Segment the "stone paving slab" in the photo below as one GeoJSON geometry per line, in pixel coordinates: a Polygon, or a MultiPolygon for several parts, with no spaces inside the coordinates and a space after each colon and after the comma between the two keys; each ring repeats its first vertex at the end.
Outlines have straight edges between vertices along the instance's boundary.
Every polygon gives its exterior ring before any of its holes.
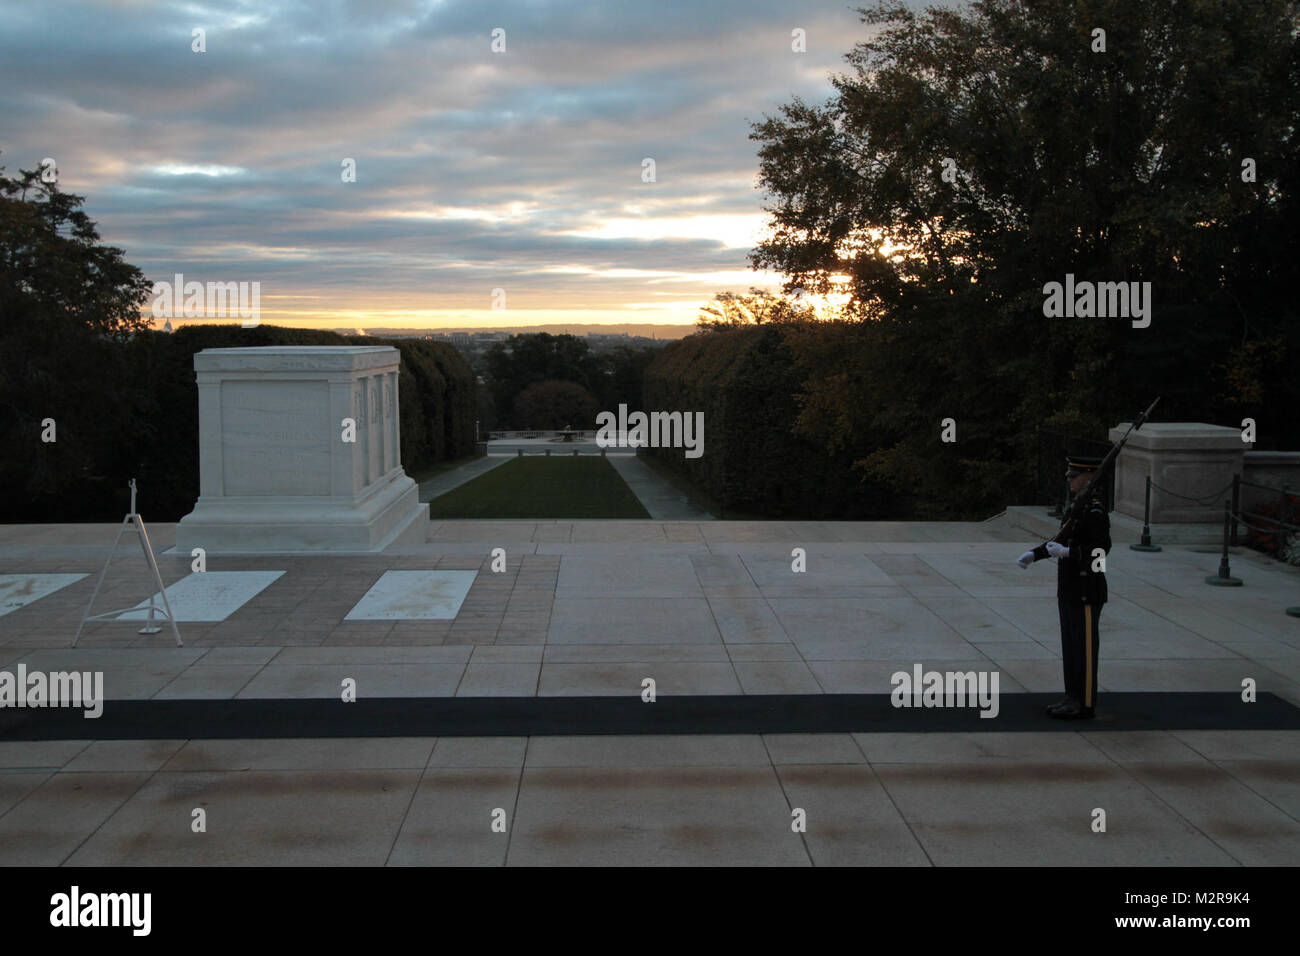
{"type": "Polygon", "coordinates": [[[1220,866],[1238,863],[1229,852],[1121,768],[1108,765],[1090,766],[1051,763],[1009,764],[992,767],[976,764],[893,764],[875,770],[930,860],[937,865],[1078,866],[1112,865],[1119,860],[1140,861],[1147,866],[1220,866]],[[1107,832],[1098,834],[1091,829],[1096,807],[1107,812],[1107,832]]]}
{"type": "Polygon", "coordinates": [[[25,770],[0,773],[0,814],[4,814],[26,798],[49,779],[53,771],[45,770],[25,770]]]}
{"type": "Polygon", "coordinates": [[[401,738],[331,739],[308,739],[216,740],[188,741],[172,753],[165,766],[166,771],[200,772],[235,771],[323,771],[345,766],[351,770],[424,769],[438,739],[406,737],[401,738]]]}
{"type": "Polygon", "coordinates": [[[507,861],[509,865],[657,866],[666,865],[726,866],[779,866],[808,865],[810,861],[802,840],[790,828],[790,807],[772,768],[729,767],[696,768],[525,768],[521,781],[513,835],[507,861]]]}
{"type": "Polygon", "coordinates": [[[681,554],[640,555],[635,562],[610,561],[607,557],[587,556],[566,556],[561,564],[556,589],[556,596],[579,598],[596,594],[613,593],[632,598],[660,598],[703,597],[702,590],[689,556],[681,554]]]}
{"type": "Polygon", "coordinates": [[[994,865],[1296,865],[1300,860],[1300,825],[1295,758],[1300,732],[1096,733],[840,734],[326,740],[56,742],[6,752],[48,769],[0,776],[0,865],[534,865],[994,865]],[[196,835],[189,827],[194,808],[206,810],[208,833],[196,835]],[[1090,828],[1095,808],[1107,811],[1106,832],[1090,828]],[[796,810],[804,811],[805,833],[790,827],[796,810]],[[505,833],[491,828],[497,810],[504,812],[505,833]]]}
{"type": "Polygon", "coordinates": [[[388,866],[500,866],[505,863],[510,841],[509,830],[520,787],[519,771],[512,768],[451,768],[439,767],[426,770],[401,824],[401,829],[387,859],[388,866]],[[493,829],[494,820],[501,820],[498,829],[493,829]]]}
{"type": "Polygon", "coordinates": [[[782,790],[792,807],[803,811],[806,830],[802,836],[811,864],[819,866],[928,866],[932,862],[926,850],[873,769],[864,765],[802,763],[776,767],[782,790]]]}
{"type": "MultiPolygon", "coordinates": [[[[52,866],[62,864],[109,821],[152,778],[148,772],[87,773],[65,771],[50,776],[22,800],[0,816],[0,863],[6,866],[52,866]]],[[[132,835],[137,838],[147,835],[147,830],[132,835]]]]}
{"type": "MultiPolygon", "coordinates": [[[[56,811],[76,813],[67,801],[27,801],[0,819],[0,833],[4,832],[9,818],[31,803],[34,817],[43,821],[52,839],[33,854],[44,865],[59,864],[101,866],[162,865],[343,866],[384,865],[420,777],[420,770],[333,770],[325,771],[158,772],[141,783],[133,776],[110,788],[99,782],[108,775],[77,781],[98,797],[105,811],[102,822],[89,817],[74,829],[56,811]],[[190,827],[194,808],[207,812],[207,833],[194,833],[190,827]],[[64,832],[81,837],[72,847],[64,832]]],[[[31,826],[20,817],[14,827],[31,826]]],[[[72,778],[91,775],[57,775],[72,778]]]]}

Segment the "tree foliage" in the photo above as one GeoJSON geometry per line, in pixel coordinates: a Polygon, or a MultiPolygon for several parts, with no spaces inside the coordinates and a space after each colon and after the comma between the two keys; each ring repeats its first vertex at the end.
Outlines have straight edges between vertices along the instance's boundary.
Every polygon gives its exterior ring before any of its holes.
{"type": "Polygon", "coordinates": [[[817,317],[811,305],[772,294],[766,290],[751,288],[747,296],[729,292],[718,293],[711,302],[701,307],[701,315],[696,323],[699,331],[720,331],[753,325],[787,323],[813,320],[817,317]]]}
{"type": "Polygon", "coordinates": [[[82,209],[83,197],[60,191],[56,184],[43,182],[37,170],[22,170],[12,179],[0,171],[0,444],[0,487],[9,498],[4,507],[10,514],[28,507],[73,519],[80,515],[84,500],[95,497],[114,470],[133,468],[134,435],[147,433],[150,399],[144,386],[130,375],[129,336],[146,326],[138,312],[151,287],[140,271],[123,260],[122,250],[101,244],[94,224],[82,209]]]}
{"type": "Polygon", "coordinates": [[[771,518],[843,518],[863,520],[887,517],[897,505],[889,493],[874,483],[857,481],[846,455],[825,448],[794,431],[798,408],[796,397],[803,376],[786,342],[795,325],[756,324],[719,334],[695,334],[663,347],[647,371],[645,390],[649,409],[704,414],[703,454],[689,459],[682,448],[650,448],[642,450],[689,477],[725,515],[737,512],[771,518]]]}
{"type": "Polygon", "coordinates": [[[62,323],[117,337],[149,327],[139,310],[152,287],[139,269],[123,261],[124,250],[101,244],[95,225],[81,208],[84,197],[60,191],[56,183],[43,181],[39,170],[20,170],[17,179],[4,176],[0,165],[0,311],[10,332],[30,323],[62,323]]]}
{"type": "Polygon", "coordinates": [[[602,408],[612,409],[622,402],[635,409],[640,406],[643,374],[658,350],[654,347],[619,346],[597,353],[582,339],[569,334],[530,333],[514,335],[504,342],[496,342],[485,355],[488,385],[494,400],[497,424],[511,423],[520,428],[533,427],[515,418],[516,400],[529,386],[542,382],[568,382],[577,385],[593,396],[602,408]]]}
{"type": "Polygon", "coordinates": [[[531,384],[516,396],[514,403],[514,422],[518,428],[531,429],[558,430],[568,428],[581,430],[594,428],[596,416],[600,409],[596,398],[582,386],[572,382],[550,380],[531,384]]]}
{"type": "Polygon", "coordinates": [[[790,338],[806,371],[800,427],[830,444],[851,446],[861,467],[915,490],[917,514],[968,513],[1006,504],[1031,457],[1034,428],[1045,425],[1098,435],[1163,393],[1162,418],[1236,424],[1244,414],[1258,417],[1265,440],[1294,446],[1300,438],[1296,417],[1280,410],[1300,406],[1300,382],[1293,373],[1300,351],[1293,297],[1297,231],[1297,5],[1295,0],[1220,3],[1203,0],[979,0],[967,8],[913,12],[891,1],[860,12],[873,33],[846,56],[853,72],[833,77],[834,99],[817,107],[797,99],[753,127],[774,231],[752,254],[753,265],[785,273],[788,288],[849,293],[845,321],[802,329],[790,338]],[[1152,324],[1137,330],[1125,319],[1050,319],[1043,317],[1043,286],[1070,273],[1081,281],[1152,282],[1152,324]],[[957,419],[958,446],[939,443],[940,421],[957,419]],[[1096,27],[1106,30],[1106,52],[1093,52],[1096,27]],[[1258,181],[1242,182],[1245,159],[1253,160],[1258,181]]]}
{"type": "Polygon", "coordinates": [[[512,415],[515,398],[534,382],[559,380],[576,383],[590,392],[595,390],[601,374],[598,361],[585,341],[573,335],[563,334],[536,333],[514,335],[504,342],[497,342],[487,351],[486,360],[490,387],[495,398],[499,421],[509,421],[512,415]]]}

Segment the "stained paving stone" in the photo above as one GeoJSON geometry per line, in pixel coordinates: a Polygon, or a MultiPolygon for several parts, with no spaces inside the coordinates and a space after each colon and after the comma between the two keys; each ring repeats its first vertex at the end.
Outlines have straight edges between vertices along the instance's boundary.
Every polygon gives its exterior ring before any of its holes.
{"type": "Polygon", "coordinates": [[[777,767],[784,792],[793,809],[802,812],[803,837],[812,863],[821,866],[928,866],[931,862],[922,844],[916,837],[871,768],[862,764],[805,764],[777,767]]]}
{"type": "Polygon", "coordinates": [[[727,766],[763,767],[771,763],[759,735],[736,736],[732,735],[649,736],[643,735],[615,736],[574,735],[562,737],[537,737],[530,741],[527,764],[531,767],[672,767],[727,766]]]}
{"type": "MultiPolygon", "coordinates": [[[[1218,762],[1218,766],[1231,775],[1260,797],[1273,805],[1296,821],[1300,822],[1300,770],[1294,762],[1282,760],[1261,761],[1253,760],[1224,760],[1218,762]]],[[[1296,858],[1293,852],[1288,865],[1293,865],[1296,858]]]]}
{"type": "Polygon", "coordinates": [[[96,833],[151,777],[147,772],[110,773],[60,772],[51,776],[0,817],[0,866],[56,866],[65,863],[83,842],[96,833]]]}
{"type": "Polygon", "coordinates": [[[931,860],[936,865],[1078,866],[1115,864],[1120,861],[1147,866],[1210,866],[1235,864],[1234,857],[1124,770],[1110,764],[987,762],[980,764],[903,764],[873,765],[881,783],[931,860]],[[1107,832],[1092,831],[1096,808],[1106,811],[1107,832]]]}
{"type": "Polygon", "coordinates": [[[391,866],[500,866],[505,863],[520,779],[520,770],[488,767],[462,768],[438,767],[427,770],[422,777],[387,861],[391,866]]]}
{"type": "Polygon", "coordinates": [[[100,740],[92,743],[73,758],[65,767],[66,771],[83,772],[155,771],[162,768],[186,743],[182,740],[100,740]]]}
{"type": "Polygon", "coordinates": [[[409,738],[321,739],[208,740],[187,742],[170,756],[165,769],[169,771],[258,771],[423,769],[436,743],[436,738],[409,738]]]}
{"type": "MultiPolygon", "coordinates": [[[[333,770],[323,771],[158,772],[139,787],[138,775],[118,775],[123,779],[103,797],[104,807],[116,811],[98,827],[69,828],[66,821],[48,820],[52,847],[39,855],[50,860],[70,841],[57,839],[63,832],[93,829],[66,862],[71,865],[144,865],[373,866],[385,864],[422,771],[414,770],[333,770]],[[205,810],[207,833],[196,833],[190,828],[194,809],[205,810]],[[133,785],[138,788],[123,798],[118,795],[133,785]]],[[[0,834],[3,830],[11,813],[0,819],[0,834]]],[[[61,809],[56,801],[44,804],[50,810],[61,809]]],[[[60,776],[102,778],[104,774],[60,776]]]]}
{"type": "Polygon", "coordinates": [[[512,865],[587,865],[610,866],[681,865],[808,865],[811,861],[800,837],[791,830],[790,810],[773,767],[588,767],[543,768],[524,767],[507,864],[512,865]]]}
{"type": "Polygon", "coordinates": [[[23,800],[53,775],[53,770],[28,770],[26,771],[10,771],[0,772],[0,819],[11,808],[23,800]]]}

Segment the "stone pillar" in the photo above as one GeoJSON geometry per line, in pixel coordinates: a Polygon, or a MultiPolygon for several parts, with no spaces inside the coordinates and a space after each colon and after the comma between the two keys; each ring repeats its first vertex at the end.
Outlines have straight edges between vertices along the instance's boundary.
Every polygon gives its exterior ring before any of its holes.
{"type": "Polygon", "coordinates": [[[177,527],[177,550],[187,552],[198,546],[212,553],[379,551],[399,537],[422,541],[428,517],[414,483],[402,470],[394,435],[400,419],[395,390],[388,391],[384,383],[395,381],[400,355],[393,347],[324,347],[211,348],[194,355],[200,406],[200,495],[194,510],[177,527]],[[344,418],[356,421],[356,441],[345,441],[344,418]]]}
{"type": "MultiPolygon", "coordinates": [[[[1194,498],[1215,497],[1204,505],[1152,490],[1151,523],[1221,523],[1223,519],[1223,501],[1230,496],[1230,489],[1219,494],[1243,468],[1244,454],[1252,445],[1241,441],[1241,429],[1200,423],[1148,423],[1130,436],[1116,463],[1115,511],[1140,519],[1143,515],[1145,480],[1149,474],[1154,484],[1178,494],[1194,498]]],[[[1117,441],[1126,432],[1130,423],[1123,423],[1109,431],[1110,440],[1117,441]]]]}

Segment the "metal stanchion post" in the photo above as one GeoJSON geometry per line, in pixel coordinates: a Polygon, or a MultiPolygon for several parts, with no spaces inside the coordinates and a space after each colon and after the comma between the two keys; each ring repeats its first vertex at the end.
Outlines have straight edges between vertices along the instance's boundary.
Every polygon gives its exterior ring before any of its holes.
{"type": "Polygon", "coordinates": [[[1152,482],[1148,474],[1145,485],[1144,523],[1139,544],[1130,545],[1131,550],[1143,552],[1159,552],[1163,548],[1152,544],[1150,530],[1150,507],[1152,482]]]}
{"type": "Polygon", "coordinates": [[[1206,577],[1206,583],[1215,586],[1237,587],[1242,585],[1242,580],[1232,577],[1230,571],[1228,551],[1230,532],[1230,525],[1232,521],[1232,508],[1230,500],[1225,500],[1225,511],[1222,555],[1217,575],[1206,577]]]}
{"type": "MultiPolygon", "coordinates": [[[[1241,515],[1240,500],[1240,492],[1241,474],[1234,474],[1232,485],[1232,490],[1231,507],[1233,515],[1241,515]]],[[[1233,520],[1231,524],[1230,541],[1230,545],[1234,547],[1238,545],[1238,532],[1237,521],[1233,520]]]]}

